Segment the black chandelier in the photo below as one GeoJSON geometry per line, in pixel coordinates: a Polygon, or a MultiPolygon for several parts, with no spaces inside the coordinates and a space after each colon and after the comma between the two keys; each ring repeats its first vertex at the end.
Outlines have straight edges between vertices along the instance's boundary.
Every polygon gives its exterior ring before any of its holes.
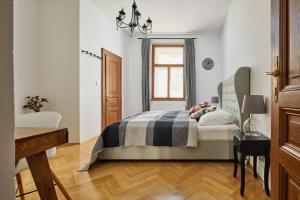
{"type": "Polygon", "coordinates": [[[134,0],[132,7],[132,12],[131,19],[129,23],[125,23],[124,20],[126,18],[126,14],[123,9],[119,11],[119,15],[116,18],[117,29],[120,28],[129,28],[132,37],[132,35],[136,27],[138,28],[141,33],[146,34],[148,33],[148,31],[152,30],[152,21],[149,17],[143,25],[140,24],[141,13],[138,10],[136,4],[134,0]]]}

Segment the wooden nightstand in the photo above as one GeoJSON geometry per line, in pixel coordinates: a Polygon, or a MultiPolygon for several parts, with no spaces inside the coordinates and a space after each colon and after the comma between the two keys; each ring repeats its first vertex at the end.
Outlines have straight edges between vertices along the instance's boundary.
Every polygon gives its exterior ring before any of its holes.
{"type": "Polygon", "coordinates": [[[246,156],[253,156],[253,169],[255,178],[257,178],[257,173],[256,169],[257,163],[257,156],[264,156],[265,158],[264,180],[264,184],[265,190],[267,195],[270,196],[270,194],[268,182],[269,177],[270,159],[269,155],[270,143],[270,139],[262,134],[259,136],[246,136],[243,132],[239,130],[234,132],[234,177],[236,177],[238,164],[238,157],[237,153],[239,152],[241,155],[240,159],[241,161],[241,180],[240,193],[243,197],[244,193],[245,183],[245,160],[246,156]]]}

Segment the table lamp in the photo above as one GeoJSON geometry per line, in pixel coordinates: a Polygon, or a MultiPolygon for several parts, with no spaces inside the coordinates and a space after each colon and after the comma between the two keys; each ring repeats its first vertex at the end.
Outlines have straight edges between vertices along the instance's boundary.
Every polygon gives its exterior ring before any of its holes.
{"type": "Polygon", "coordinates": [[[212,96],[211,99],[211,103],[218,104],[219,102],[219,98],[216,96],[212,96]]]}
{"type": "Polygon", "coordinates": [[[261,135],[257,132],[255,124],[255,119],[253,118],[253,114],[262,114],[266,113],[264,99],[263,95],[245,95],[243,100],[242,111],[240,112],[245,113],[249,113],[250,115],[250,117],[244,122],[243,127],[244,134],[250,136],[257,136],[261,135]]]}

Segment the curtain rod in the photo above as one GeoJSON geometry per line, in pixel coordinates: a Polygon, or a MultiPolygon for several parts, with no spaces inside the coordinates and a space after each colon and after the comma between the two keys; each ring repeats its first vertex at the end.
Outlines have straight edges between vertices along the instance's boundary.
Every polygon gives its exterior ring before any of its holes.
{"type": "Polygon", "coordinates": [[[194,40],[198,38],[136,38],[139,39],[194,39],[194,40]]]}

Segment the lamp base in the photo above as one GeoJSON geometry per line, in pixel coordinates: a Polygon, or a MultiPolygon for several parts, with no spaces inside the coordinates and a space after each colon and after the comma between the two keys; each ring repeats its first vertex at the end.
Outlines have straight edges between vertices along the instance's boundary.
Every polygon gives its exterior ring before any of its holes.
{"type": "Polygon", "coordinates": [[[247,136],[255,137],[259,137],[261,134],[260,133],[255,131],[250,131],[252,132],[245,132],[243,133],[247,136]]]}
{"type": "Polygon", "coordinates": [[[243,125],[243,131],[246,136],[256,136],[254,137],[260,136],[260,133],[257,131],[256,130],[255,119],[254,119],[252,114],[250,114],[250,117],[246,120],[245,121],[243,125]]]}

